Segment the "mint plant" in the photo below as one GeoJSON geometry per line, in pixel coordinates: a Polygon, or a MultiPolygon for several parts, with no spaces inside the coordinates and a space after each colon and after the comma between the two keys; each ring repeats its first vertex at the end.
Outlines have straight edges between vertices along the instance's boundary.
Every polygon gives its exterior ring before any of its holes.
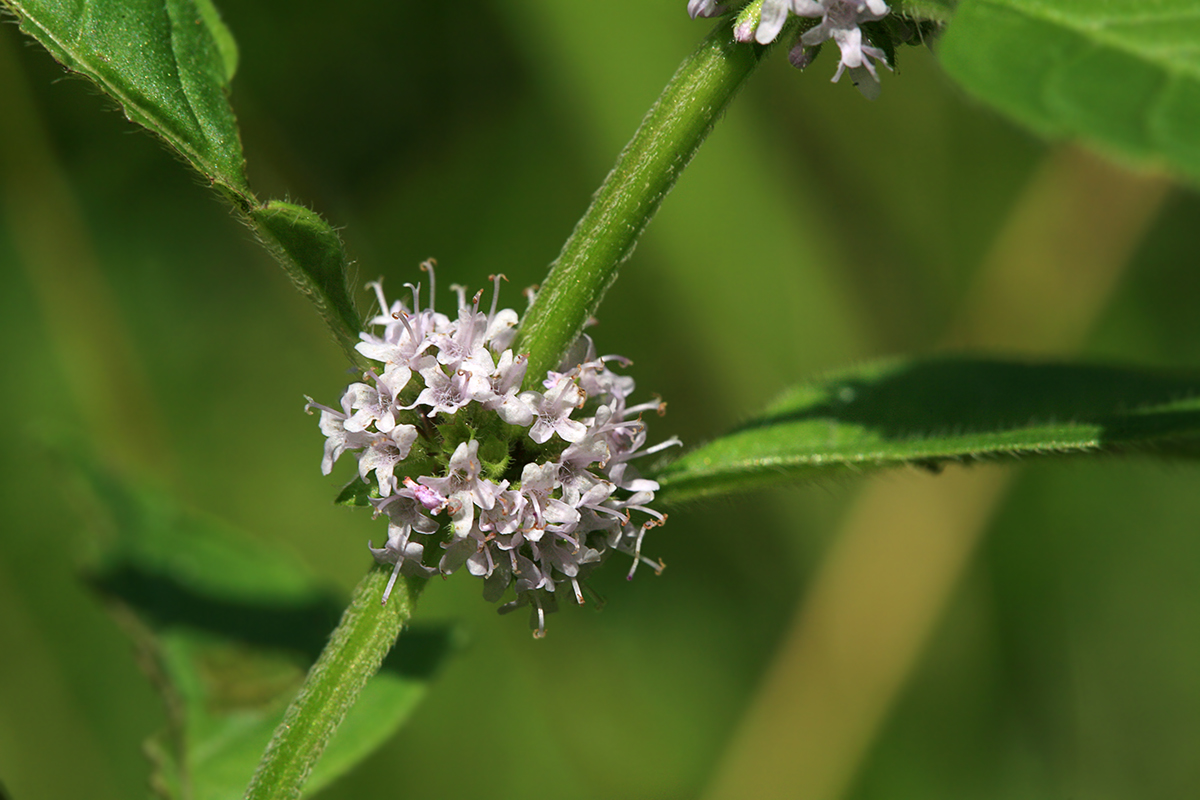
{"type": "MultiPolygon", "coordinates": [[[[948,74],[975,96],[1042,133],[1076,135],[1127,158],[1150,161],[1194,180],[1197,137],[1189,127],[1194,66],[1171,23],[1180,9],[1146,9],[1129,0],[1094,8],[1058,0],[965,3],[828,0],[821,2],[679,3],[680,26],[709,18],[711,30],[675,73],[614,165],[521,316],[499,304],[500,275],[488,294],[453,286],[456,303],[439,307],[432,262],[402,273],[403,293],[371,281],[372,312],[360,313],[356,272],[337,228],[293,200],[261,199],[251,188],[231,99],[239,54],[232,35],[209,0],[171,0],[165,4],[109,1],[78,6],[56,0],[3,0],[21,28],[70,71],[88,78],[134,121],[157,135],[225,200],[322,316],[355,375],[340,397],[308,398],[325,439],[323,460],[315,440],[313,465],[329,476],[341,458],[358,464],[336,500],[377,516],[363,534],[374,560],[326,643],[304,642],[295,612],[331,623],[344,598],[332,599],[300,569],[217,524],[195,521],[170,501],[148,496],[77,453],[73,469],[118,522],[120,544],[102,553],[93,583],[138,619],[130,628],[173,712],[166,732],[150,742],[155,790],[163,797],[296,797],[317,791],[358,764],[405,722],[455,638],[445,628],[408,630],[430,578],[465,571],[484,580],[483,594],[506,610],[527,607],[538,639],[561,599],[600,605],[589,581],[617,551],[627,558],[629,578],[641,562],[661,571],[661,562],[646,553],[670,510],[693,500],[889,467],[912,466],[927,471],[994,458],[1131,453],[1192,458],[1200,431],[1196,372],[1003,358],[990,354],[915,356],[860,365],[800,384],[729,432],[692,444],[657,432],[663,401],[635,395],[635,383],[653,388],[656,380],[603,346],[604,297],[668,193],[758,65],[786,48],[803,81],[837,49],[833,83],[846,74],[868,100],[881,97],[880,66],[899,72],[907,47],[936,43],[948,74]],[[314,662],[293,702],[249,717],[224,710],[208,678],[213,644],[233,644],[268,662],[283,640],[314,662]],[[158,606],[139,595],[127,576],[151,570],[180,602],[158,606]],[[419,670],[388,655],[398,638],[424,661],[419,670]],[[1158,99],[1148,107],[1117,76],[1135,75],[1158,99]],[[250,631],[234,625],[240,614],[262,622],[250,631]],[[584,328],[599,319],[595,341],[584,328]]],[[[747,351],[772,333],[770,323],[736,307],[711,325],[747,351]]]]}

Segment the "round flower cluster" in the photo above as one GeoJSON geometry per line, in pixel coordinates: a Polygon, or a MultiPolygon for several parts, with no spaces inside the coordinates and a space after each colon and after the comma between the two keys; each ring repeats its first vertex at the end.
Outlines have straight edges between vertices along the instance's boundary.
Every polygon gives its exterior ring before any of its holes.
{"type": "Polygon", "coordinates": [[[528,604],[535,636],[545,635],[545,614],[557,609],[556,592],[565,586],[578,603],[584,603],[585,576],[614,549],[633,555],[630,579],[641,560],[660,571],[662,565],[641,555],[642,539],[649,528],[662,524],[666,516],[649,507],[659,484],[640,477],[629,460],[678,443],[675,439],[648,448],[641,413],[666,409],[660,401],[628,405],[635,381],[612,371],[608,365],[629,366],[620,356],[597,357],[591,339],[582,335],[558,370],[547,373],[539,390],[520,391],[528,362],[511,349],[519,317],[512,309],[496,310],[500,276],[496,276],[490,312],[480,312],[481,291],[468,303],[463,287],[452,287],[458,295],[457,320],[435,311],[433,262],[421,265],[430,275],[429,307],[420,307],[420,287],[409,284],[413,311],[398,301],[388,304],[379,283],[372,283],[382,311],[370,324],[383,327],[380,335],[363,332],[356,350],[381,366],[347,388],[337,410],[308,399],[307,410],[320,409],[320,428],[326,439],[322,471],[329,475],[337,458],[349,450],[358,460],[360,496],[389,521],[386,545],[370,549],[377,561],[396,565],[382,599],[385,604],[399,572],[414,576],[452,573],[462,567],[484,581],[484,596],[498,601],[511,584],[516,598],[499,608],[504,613],[528,604]]]}

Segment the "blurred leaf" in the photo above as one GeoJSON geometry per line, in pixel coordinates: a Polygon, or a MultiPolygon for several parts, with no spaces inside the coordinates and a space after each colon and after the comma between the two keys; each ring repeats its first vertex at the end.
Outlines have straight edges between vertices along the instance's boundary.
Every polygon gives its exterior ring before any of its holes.
{"type": "Polygon", "coordinates": [[[264,245],[280,263],[299,288],[315,305],[352,361],[361,361],[354,348],[363,325],[354,304],[347,280],[349,262],[342,242],[336,231],[315,212],[295,204],[274,200],[248,211],[250,223],[257,231],[264,245]]]}
{"type": "Polygon", "coordinates": [[[975,0],[961,5],[938,49],[945,69],[971,93],[1047,137],[1079,136],[1122,156],[1142,162],[1163,163],[1195,179],[1200,178],[1200,47],[1200,3],[1196,0],[1110,0],[1100,3],[1078,0],[975,0]]]}
{"type": "MultiPolygon", "coordinates": [[[[339,619],[346,602],[323,588],[287,554],[212,520],[185,513],[167,499],[134,490],[91,466],[82,469],[92,494],[99,500],[101,517],[111,523],[111,541],[103,543],[89,577],[95,587],[114,602],[166,698],[171,727],[147,743],[156,767],[154,786],[163,797],[220,800],[241,798],[258,762],[287,705],[339,619]]],[[[309,781],[307,792],[314,792],[347,771],[375,750],[405,721],[424,693],[427,683],[451,645],[447,629],[406,630],[341,727],[309,781]]]]}
{"type": "Polygon", "coordinates": [[[729,434],[683,455],[650,476],[662,483],[661,499],[667,503],[748,488],[789,483],[823,474],[911,464],[937,470],[944,462],[976,460],[994,456],[1020,456],[1145,451],[1178,456],[1200,456],[1200,372],[1172,373],[1113,367],[1064,364],[1035,364],[963,357],[884,362],[848,371],[791,389],[765,412],[729,434]]]}
{"type": "Polygon", "coordinates": [[[900,0],[891,4],[893,12],[903,14],[914,19],[930,20],[938,22],[948,21],[952,15],[958,0],[900,0]]]}
{"type": "Polygon", "coordinates": [[[226,94],[238,60],[235,43],[209,0],[93,0],[84,3],[71,0],[0,0],[18,18],[22,30],[36,39],[66,68],[89,78],[122,106],[127,117],[162,137],[209,180],[246,205],[250,194],[246,181],[243,155],[236,122],[226,94]]]}

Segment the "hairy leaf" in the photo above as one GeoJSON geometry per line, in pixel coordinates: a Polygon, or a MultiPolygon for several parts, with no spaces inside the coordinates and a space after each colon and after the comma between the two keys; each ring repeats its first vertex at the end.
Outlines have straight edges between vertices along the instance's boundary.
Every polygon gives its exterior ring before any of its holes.
{"type": "Polygon", "coordinates": [[[1141,451],[1183,456],[1200,455],[1200,373],[1159,372],[1104,366],[1017,362],[963,357],[887,362],[859,368],[795,387],[762,413],[728,434],[683,455],[650,475],[662,484],[661,500],[668,503],[746,488],[790,483],[838,471],[858,471],[909,464],[937,470],[943,463],[998,457],[1141,451]]]}
{"type": "Polygon", "coordinates": [[[1149,164],[1163,164],[1194,179],[1200,179],[1200,4],[1198,0],[1017,0],[973,0],[960,5],[938,50],[945,69],[971,93],[1045,136],[1083,138],[1123,158],[1149,164]]]}
{"type": "Polygon", "coordinates": [[[128,118],[157,134],[194,165],[197,170],[243,207],[250,201],[237,125],[227,94],[237,63],[237,47],[210,0],[0,0],[18,18],[22,30],[35,38],[66,68],[90,79],[120,104],[128,118]]]}
{"type": "Polygon", "coordinates": [[[359,360],[354,348],[363,325],[354,304],[348,281],[349,262],[339,235],[329,224],[316,213],[302,206],[282,201],[272,201],[253,209],[248,214],[249,223],[257,232],[264,245],[281,264],[302,292],[312,300],[352,361],[359,360]]]}

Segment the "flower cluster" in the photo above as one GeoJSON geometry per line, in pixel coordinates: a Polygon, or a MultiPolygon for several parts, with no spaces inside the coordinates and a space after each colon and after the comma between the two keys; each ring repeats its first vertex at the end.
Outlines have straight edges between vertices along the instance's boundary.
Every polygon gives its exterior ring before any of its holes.
{"type": "Polygon", "coordinates": [[[377,561],[396,565],[382,600],[386,603],[397,575],[451,574],[461,568],[484,580],[484,597],[496,602],[512,585],[516,597],[499,609],[503,613],[528,604],[535,636],[545,635],[545,614],[556,609],[557,590],[566,587],[576,601],[583,604],[586,574],[614,549],[634,556],[629,578],[642,560],[659,571],[662,565],[640,555],[645,531],[664,522],[666,516],[649,507],[659,484],[640,477],[629,461],[679,442],[675,439],[648,448],[641,413],[666,408],[660,401],[629,405],[635,381],[612,371],[610,365],[629,365],[621,356],[597,356],[590,338],[582,336],[558,370],[549,372],[535,390],[520,391],[528,362],[511,350],[519,315],[510,309],[497,311],[498,275],[490,311],[480,311],[481,291],[468,303],[463,287],[454,287],[459,299],[456,320],[435,311],[433,263],[425,262],[430,279],[429,307],[420,307],[420,287],[410,284],[412,311],[399,301],[388,303],[378,282],[373,284],[382,311],[370,324],[383,327],[381,334],[363,333],[357,350],[382,366],[346,388],[338,410],[309,400],[306,409],[320,409],[320,428],[326,439],[322,471],[327,475],[343,452],[354,453],[369,504],[389,521],[386,545],[370,548],[377,561]]]}
{"type": "MultiPolygon", "coordinates": [[[[811,63],[816,47],[832,39],[840,49],[841,59],[832,81],[837,82],[847,70],[852,81],[864,96],[874,100],[880,93],[880,82],[873,60],[891,69],[884,51],[865,42],[860,24],[881,19],[891,11],[884,0],[762,0],[759,15],[745,14],[739,21],[734,34],[739,41],[766,44],[776,40],[790,12],[801,17],[820,19],[819,23],[802,33],[788,57],[795,66],[802,68],[811,63]]],[[[692,17],[716,15],[726,10],[714,0],[689,0],[688,11],[692,17]]]]}

